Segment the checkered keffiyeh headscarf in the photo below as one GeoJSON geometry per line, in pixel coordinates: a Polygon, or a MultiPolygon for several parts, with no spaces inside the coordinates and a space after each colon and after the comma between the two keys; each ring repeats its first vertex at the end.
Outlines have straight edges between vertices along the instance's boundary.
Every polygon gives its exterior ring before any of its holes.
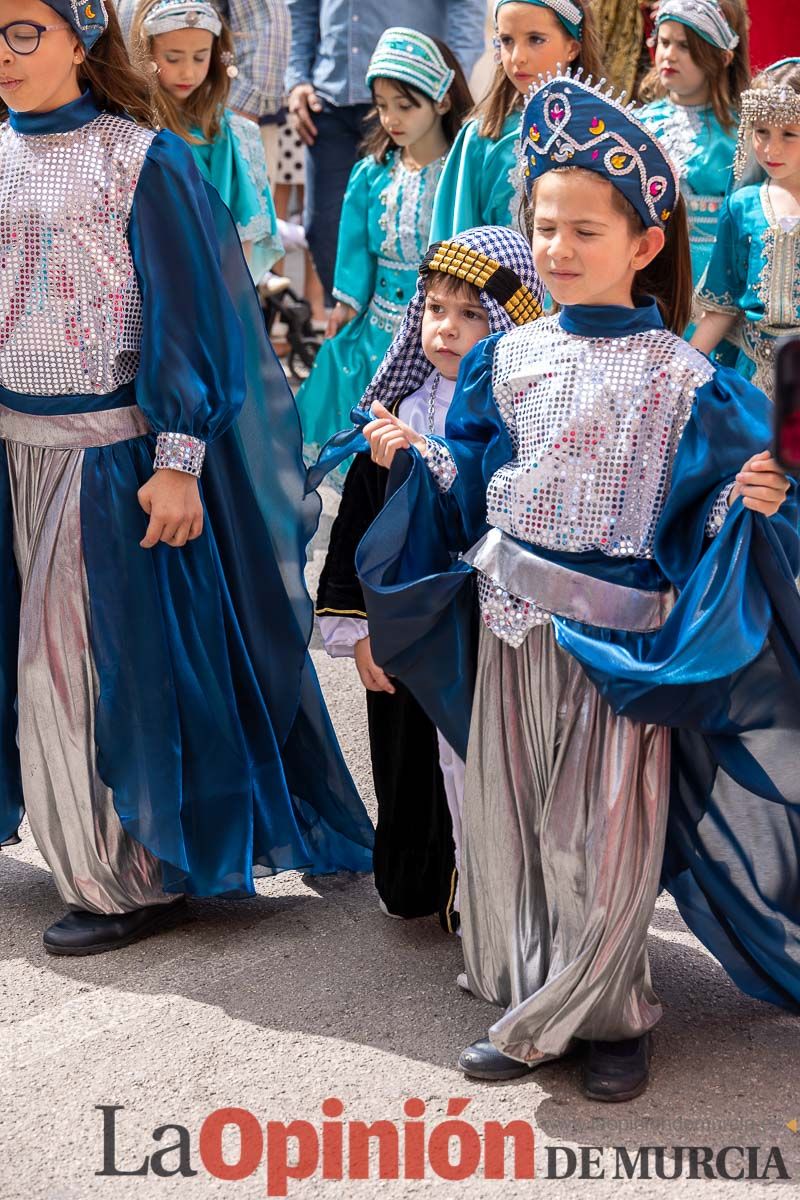
{"type": "Polygon", "coordinates": [[[425,283],[432,272],[439,271],[459,277],[479,287],[481,303],[486,310],[491,333],[506,332],[541,315],[544,289],[534,269],[530,246],[521,234],[508,228],[485,226],[459,233],[448,242],[433,244],[423,261],[415,295],[409,303],[404,319],[372,381],[361,398],[359,408],[368,409],[374,401],[389,405],[415,392],[430,374],[432,369],[422,350],[421,330],[425,301],[425,283]]]}

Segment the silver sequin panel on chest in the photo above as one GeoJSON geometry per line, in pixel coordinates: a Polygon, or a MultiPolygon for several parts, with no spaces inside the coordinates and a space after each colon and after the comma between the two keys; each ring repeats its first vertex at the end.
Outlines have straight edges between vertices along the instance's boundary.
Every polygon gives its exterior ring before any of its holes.
{"type": "Polygon", "coordinates": [[[135,188],[153,133],[119,117],[103,114],[85,127],[66,133],[33,136],[17,134],[6,124],[0,130],[0,385],[10,390],[37,395],[93,393],[105,394],[132,380],[137,373],[142,326],[141,297],[126,236],[135,188]]]}
{"type": "Polygon", "coordinates": [[[666,330],[650,330],[619,338],[583,338],[563,332],[556,318],[547,318],[507,336],[499,343],[494,366],[494,396],[512,439],[516,457],[492,476],[487,493],[489,523],[528,543],[574,553],[597,549],[608,555],[650,557],[655,528],[664,502],[677,445],[691,411],[696,389],[713,376],[713,369],[705,359],[666,330]]]}

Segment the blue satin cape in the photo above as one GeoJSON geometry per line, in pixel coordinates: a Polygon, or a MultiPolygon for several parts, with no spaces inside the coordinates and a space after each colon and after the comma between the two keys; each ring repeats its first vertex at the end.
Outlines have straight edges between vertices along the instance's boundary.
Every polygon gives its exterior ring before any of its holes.
{"type": "MultiPolygon", "coordinates": [[[[800,571],[797,490],[794,486],[780,513],[769,520],[736,503],[715,540],[705,537],[706,520],[719,492],[751,455],[771,445],[771,407],[766,397],[734,373],[719,367],[711,381],[699,390],[675,459],[670,491],[656,533],[653,563],[609,559],[602,555],[545,554],[572,568],[642,588],[675,587],[679,598],[664,627],[651,635],[611,631],[556,618],[553,625],[559,644],[576,657],[616,713],[673,727],[671,802],[663,878],[688,925],[746,993],[789,1008],[800,1009],[800,771],[800,598],[794,581],[800,571]]],[[[357,566],[366,599],[374,656],[383,668],[401,678],[461,755],[466,749],[475,664],[474,603],[471,569],[456,558],[486,531],[485,486],[496,470],[514,456],[510,439],[492,398],[491,371],[497,335],[478,345],[465,360],[447,422],[446,440],[459,469],[452,491],[441,495],[417,452],[399,455],[390,475],[388,502],[358,547],[357,566]]],[[[653,304],[632,309],[563,309],[563,327],[586,336],[618,336],[661,324],[653,304]]]]}
{"type": "MultiPolygon", "coordinates": [[[[138,402],[156,431],[181,431],[209,442],[201,486],[206,517],[203,535],[182,549],[139,547],[147,522],[136,493],[152,474],[154,436],[85,451],[81,495],[82,532],[90,601],[92,646],[99,677],[96,735],[98,767],[126,831],[162,861],[165,889],[200,895],[252,895],[254,862],[272,872],[295,868],[315,872],[371,870],[372,827],[343,760],[307,649],[313,624],[313,607],[304,582],[306,546],[318,523],[320,499],[305,492],[299,421],[291,392],[266,337],[262,317],[231,216],[215,191],[201,180],[186,144],[166,131],[154,138],[141,171],[130,219],[129,242],[143,298],[144,325],[139,376],[123,396],[40,398],[40,411],[78,411],[138,402]]],[[[15,730],[17,592],[7,467],[0,455],[0,568],[5,578],[0,683],[2,689],[0,839],[15,829],[23,811],[15,730]]],[[[69,110],[92,101],[87,97],[46,117],[74,120],[69,110]]],[[[2,403],[25,407],[5,392],[2,403]]]]}

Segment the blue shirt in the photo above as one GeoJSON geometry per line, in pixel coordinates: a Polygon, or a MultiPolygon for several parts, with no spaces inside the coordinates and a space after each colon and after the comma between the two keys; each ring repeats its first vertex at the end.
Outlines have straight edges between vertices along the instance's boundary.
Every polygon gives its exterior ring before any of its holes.
{"type": "Polygon", "coordinates": [[[486,0],[394,0],[390,5],[374,0],[288,0],[292,24],[292,44],[286,81],[288,91],[298,84],[311,82],[320,96],[338,107],[371,102],[371,94],[365,83],[368,64],[381,34],[389,26],[405,26],[444,40],[455,53],[467,76],[485,48],[486,0]]]}

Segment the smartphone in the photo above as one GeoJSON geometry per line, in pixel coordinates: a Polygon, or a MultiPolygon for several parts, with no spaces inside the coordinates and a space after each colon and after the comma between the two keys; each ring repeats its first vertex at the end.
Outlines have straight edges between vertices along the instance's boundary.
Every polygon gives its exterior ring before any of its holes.
{"type": "Polygon", "coordinates": [[[775,458],[784,470],[794,475],[800,474],[800,337],[793,337],[782,342],[776,350],[775,368],[776,372],[775,401],[775,458]]]}

